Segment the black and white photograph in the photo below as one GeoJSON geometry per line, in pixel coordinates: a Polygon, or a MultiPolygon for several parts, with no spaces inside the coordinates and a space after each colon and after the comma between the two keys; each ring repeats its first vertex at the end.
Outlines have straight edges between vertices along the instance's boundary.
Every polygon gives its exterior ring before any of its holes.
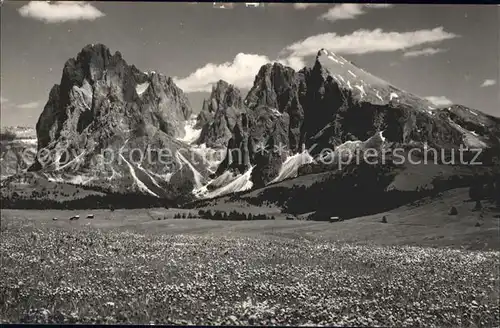
{"type": "Polygon", "coordinates": [[[499,4],[404,3],[93,1],[3,1],[0,8],[0,92],[0,324],[51,324],[381,327],[500,327],[500,321],[500,8],[499,4]]]}

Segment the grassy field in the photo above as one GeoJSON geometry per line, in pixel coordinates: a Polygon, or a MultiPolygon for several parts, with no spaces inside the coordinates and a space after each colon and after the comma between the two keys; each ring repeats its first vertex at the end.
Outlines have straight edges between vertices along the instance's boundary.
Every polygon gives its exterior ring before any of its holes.
{"type": "Polygon", "coordinates": [[[138,323],[286,325],[439,326],[493,327],[499,325],[498,298],[499,251],[490,250],[498,248],[498,219],[487,211],[480,220],[465,199],[465,190],[455,190],[432,202],[408,206],[386,213],[388,224],[380,223],[380,215],[333,223],[284,220],[282,216],[273,221],[233,222],[190,219],[168,219],[181,210],[142,210],[90,211],[96,217],[88,220],[85,212],[2,210],[0,254],[0,322],[79,323],[138,323]],[[446,215],[451,203],[458,208],[458,216],[446,215]],[[79,221],[67,220],[73,214],[81,214],[79,221]]]}

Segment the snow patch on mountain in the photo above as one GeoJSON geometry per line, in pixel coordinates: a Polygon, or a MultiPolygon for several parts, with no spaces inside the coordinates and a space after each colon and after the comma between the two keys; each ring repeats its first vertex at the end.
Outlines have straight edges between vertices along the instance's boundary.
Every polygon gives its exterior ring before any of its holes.
{"type": "Polygon", "coordinates": [[[45,174],[45,178],[46,177],[48,181],[58,183],[66,183],[76,185],[87,185],[94,180],[95,180],[95,177],[82,175],[78,175],[66,177],[66,178],[62,176],[56,175],[49,175],[45,174]]]}
{"type": "Polygon", "coordinates": [[[306,149],[302,153],[298,153],[288,157],[282,165],[278,174],[279,175],[270,182],[270,184],[284,180],[289,178],[293,178],[298,176],[298,171],[300,166],[314,162],[313,158],[306,149]]]}
{"type": "Polygon", "coordinates": [[[339,64],[340,64],[342,63],[333,57],[334,56],[328,55],[328,59],[329,59],[339,64]]]}
{"type": "Polygon", "coordinates": [[[173,174],[171,173],[162,174],[158,174],[153,172],[150,172],[152,175],[164,181],[165,182],[169,182],[173,174]]]}
{"type": "Polygon", "coordinates": [[[72,87],[72,90],[70,96],[72,99],[76,104],[80,104],[85,110],[91,110],[93,95],[92,87],[86,79],[84,79],[82,84],[80,87],[76,86],[76,85],[72,87]]]}
{"type": "Polygon", "coordinates": [[[137,165],[138,169],[140,169],[144,174],[148,176],[155,186],[161,189],[161,187],[158,183],[149,172],[148,170],[144,169],[140,163],[138,164],[137,165]]]}
{"type": "Polygon", "coordinates": [[[185,123],[184,129],[185,133],[184,137],[180,138],[177,139],[190,145],[194,143],[199,139],[202,129],[195,129],[196,121],[196,117],[197,116],[193,115],[185,123]]]}
{"type": "Polygon", "coordinates": [[[320,160],[326,163],[332,163],[336,160],[343,158],[349,157],[351,160],[355,160],[355,155],[356,157],[358,151],[363,151],[369,149],[373,149],[379,151],[383,148],[385,143],[386,139],[383,135],[383,131],[379,131],[371,137],[364,141],[359,140],[353,141],[347,141],[337,146],[333,152],[327,152],[323,154],[320,160]]]}
{"type": "Polygon", "coordinates": [[[205,198],[207,194],[211,191],[221,188],[227,185],[240,176],[235,174],[231,171],[226,171],[214,179],[211,180],[206,184],[200,188],[194,189],[193,192],[194,195],[199,198],[205,198]]]}
{"type": "Polygon", "coordinates": [[[463,142],[465,146],[469,148],[476,149],[480,148],[481,149],[486,148],[488,147],[486,143],[480,139],[478,135],[475,131],[471,131],[464,128],[449,118],[448,119],[449,123],[462,133],[463,137],[463,142]]]}
{"type": "Polygon", "coordinates": [[[271,108],[272,113],[277,116],[282,116],[282,112],[281,114],[276,108],[271,108]]]}
{"type": "Polygon", "coordinates": [[[235,193],[248,190],[253,187],[253,183],[251,180],[251,176],[254,166],[253,166],[244,173],[239,175],[232,181],[228,184],[220,188],[207,192],[204,196],[204,198],[212,198],[231,193],[235,193]]]}
{"type": "Polygon", "coordinates": [[[392,99],[397,98],[399,98],[398,94],[393,92],[391,93],[390,94],[390,101],[392,101],[392,99]]]}
{"type": "Polygon", "coordinates": [[[141,84],[138,84],[136,87],[136,93],[140,96],[147,90],[150,84],[149,82],[145,82],[141,84]]]}
{"type": "Polygon", "coordinates": [[[361,86],[359,85],[355,85],[355,87],[359,90],[360,90],[362,98],[364,95],[366,95],[366,93],[362,84],[361,86]]]}
{"type": "Polygon", "coordinates": [[[80,162],[82,158],[86,153],[85,151],[75,157],[74,159],[66,163],[61,166],[59,166],[60,164],[58,160],[56,163],[56,171],[61,170],[73,164],[77,165],[81,163],[80,162]]]}
{"type": "Polygon", "coordinates": [[[183,165],[183,163],[192,171],[194,179],[195,184],[195,188],[200,188],[202,187],[202,183],[203,177],[185,157],[178,151],[176,153],[176,158],[178,161],[180,165],[180,169],[182,169],[183,165]]]}
{"type": "Polygon", "coordinates": [[[135,183],[141,191],[148,193],[156,197],[160,197],[159,196],[148,188],[137,176],[134,168],[131,163],[130,164],[120,152],[120,156],[122,160],[124,160],[128,167],[131,175],[135,183]]]}
{"type": "Polygon", "coordinates": [[[358,95],[362,97],[369,95],[373,96],[371,98],[383,98],[379,96],[376,96],[376,92],[375,88],[384,89],[388,92],[390,84],[383,80],[370,74],[344,58],[332,52],[323,49],[318,52],[317,60],[321,65],[337,82],[340,86],[352,90],[354,86],[362,92],[358,95]]]}

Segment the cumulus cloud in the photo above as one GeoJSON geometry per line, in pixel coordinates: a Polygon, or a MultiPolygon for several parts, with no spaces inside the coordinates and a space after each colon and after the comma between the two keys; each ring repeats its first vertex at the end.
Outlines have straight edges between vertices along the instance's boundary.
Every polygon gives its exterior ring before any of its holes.
{"type": "Polygon", "coordinates": [[[302,57],[316,54],[319,49],[323,48],[341,54],[362,54],[374,52],[388,52],[407,49],[424,44],[437,42],[458,37],[458,35],[444,31],[443,27],[437,27],[433,29],[426,29],[408,32],[386,32],[381,29],[369,30],[359,30],[347,35],[339,35],[335,33],[326,33],[312,36],[287,46],[284,51],[295,57],[302,57]]]}
{"type": "Polygon", "coordinates": [[[492,86],[496,85],[497,81],[494,79],[486,79],[481,85],[481,87],[485,87],[492,86]]]}
{"type": "Polygon", "coordinates": [[[29,3],[23,6],[18,10],[21,16],[28,17],[48,23],[56,23],[80,20],[94,20],[100,17],[104,16],[104,14],[92,5],[83,1],[58,1],[54,2],[44,1],[30,1],[29,3]]]}
{"type": "Polygon", "coordinates": [[[22,104],[15,106],[20,109],[34,109],[38,107],[39,107],[39,102],[36,101],[23,104],[22,104]]]}
{"type": "Polygon", "coordinates": [[[319,3],[295,3],[294,2],[293,7],[298,10],[303,10],[308,8],[320,6],[325,4],[319,3]]]}
{"type": "Polygon", "coordinates": [[[430,48],[426,48],[418,50],[408,51],[404,53],[404,57],[414,57],[425,56],[429,56],[448,51],[445,49],[440,48],[436,48],[428,47],[430,48]]]}
{"type": "Polygon", "coordinates": [[[426,97],[426,99],[435,105],[439,107],[448,106],[452,105],[453,103],[451,100],[443,96],[430,96],[426,97]]]}
{"type": "Polygon", "coordinates": [[[254,78],[261,66],[269,62],[268,57],[256,54],[250,54],[240,53],[235,56],[232,62],[227,62],[220,64],[209,63],[202,67],[183,79],[174,78],[176,84],[186,92],[209,92],[213,84],[221,79],[233,84],[238,87],[245,88],[252,85],[254,78]]]}
{"type": "Polygon", "coordinates": [[[277,62],[282,64],[283,65],[288,66],[294,69],[295,70],[299,70],[305,67],[306,65],[303,58],[301,57],[289,57],[284,59],[280,59],[274,60],[277,62]]]}
{"type": "MultiPolygon", "coordinates": [[[[174,77],[174,81],[184,92],[210,92],[213,84],[222,79],[234,85],[239,88],[250,88],[253,84],[256,75],[263,65],[273,62],[265,55],[238,53],[233,60],[220,64],[209,63],[198,69],[187,77],[183,78],[174,77]]],[[[274,61],[298,70],[304,67],[305,63],[301,57],[289,57],[282,59],[278,59],[274,61]]]]}
{"type": "Polygon", "coordinates": [[[329,9],[329,10],[318,18],[322,19],[332,21],[351,19],[355,18],[366,13],[365,8],[379,9],[392,7],[392,4],[353,4],[345,3],[343,4],[338,4],[329,9]]]}

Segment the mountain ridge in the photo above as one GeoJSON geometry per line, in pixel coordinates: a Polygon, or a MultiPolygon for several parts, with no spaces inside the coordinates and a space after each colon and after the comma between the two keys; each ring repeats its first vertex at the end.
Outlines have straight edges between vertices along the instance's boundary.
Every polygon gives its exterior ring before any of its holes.
{"type": "MultiPolygon", "coordinates": [[[[216,83],[198,115],[194,116],[188,99],[171,78],[155,72],[142,72],[133,65],[128,65],[119,52],[112,54],[105,45],[86,45],[79,54],[65,63],[60,83],[53,87],[36,126],[38,154],[47,149],[53,153],[52,161],[43,164],[36,158],[29,170],[54,181],[83,181],[88,186],[107,188],[112,192],[145,194],[167,199],[208,197],[258,188],[307,173],[301,166],[315,167],[323,149],[341,149],[354,144],[365,144],[380,135],[383,144],[429,146],[439,149],[451,149],[463,145],[484,148],[500,148],[500,119],[460,105],[455,105],[441,109],[435,108],[426,100],[400,89],[369,73],[344,58],[324,49],[319,49],[314,65],[297,71],[278,63],[270,63],[262,66],[257,73],[252,87],[244,98],[239,89],[222,79],[216,83]],[[172,164],[136,162],[123,157],[121,151],[146,150],[152,148],[172,150],[172,164]],[[100,165],[98,159],[103,148],[119,154],[120,164],[100,165]],[[214,149],[226,150],[222,159],[210,162],[210,168],[201,158],[214,149]]],[[[4,181],[2,190],[9,189],[8,182],[4,181]]]]}

